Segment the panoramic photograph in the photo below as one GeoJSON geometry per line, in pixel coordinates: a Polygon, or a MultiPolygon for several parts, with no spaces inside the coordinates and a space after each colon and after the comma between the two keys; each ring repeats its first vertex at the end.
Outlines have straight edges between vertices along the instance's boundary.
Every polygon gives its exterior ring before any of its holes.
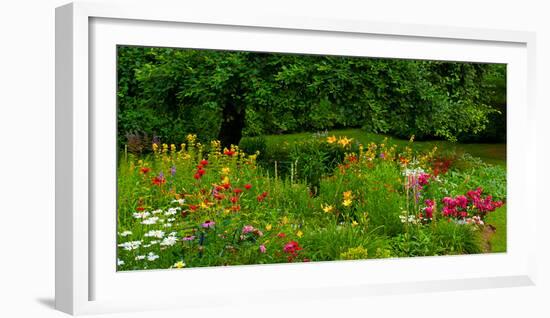
{"type": "Polygon", "coordinates": [[[501,64],[217,50],[126,46],[118,46],[117,54],[117,270],[180,269],[200,267],[360,260],[428,256],[462,255],[506,252],[506,64],[501,64]]]}

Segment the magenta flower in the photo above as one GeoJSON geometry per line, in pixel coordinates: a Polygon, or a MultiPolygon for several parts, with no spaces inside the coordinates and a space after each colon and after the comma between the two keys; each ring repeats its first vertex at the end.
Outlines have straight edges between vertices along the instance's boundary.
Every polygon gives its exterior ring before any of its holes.
{"type": "Polygon", "coordinates": [[[208,220],[203,223],[200,225],[204,228],[213,228],[215,224],[215,222],[210,220],[208,220]]]}
{"type": "Polygon", "coordinates": [[[265,244],[264,246],[263,244],[259,246],[259,251],[262,253],[266,253],[266,249],[267,250],[265,246],[265,244]]]}
{"type": "Polygon", "coordinates": [[[185,241],[191,241],[195,239],[195,236],[191,235],[190,235],[183,237],[182,240],[185,241]]]}
{"type": "Polygon", "coordinates": [[[249,225],[245,225],[242,230],[242,234],[246,234],[249,233],[254,232],[255,228],[253,226],[249,225]]]}

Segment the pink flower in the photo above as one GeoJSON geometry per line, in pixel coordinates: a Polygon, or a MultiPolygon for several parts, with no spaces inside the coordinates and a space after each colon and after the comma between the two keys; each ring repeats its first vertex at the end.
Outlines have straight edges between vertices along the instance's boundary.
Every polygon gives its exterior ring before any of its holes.
{"type": "Polygon", "coordinates": [[[263,244],[259,246],[259,251],[262,253],[266,253],[266,249],[267,250],[265,246],[265,244],[264,246],[263,244]]]}
{"type": "Polygon", "coordinates": [[[432,219],[433,217],[433,206],[429,206],[425,208],[426,216],[428,219],[432,219]]]}
{"type": "Polygon", "coordinates": [[[200,225],[204,228],[213,228],[215,224],[215,222],[210,220],[208,220],[203,223],[200,225]]]}
{"type": "Polygon", "coordinates": [[[242,230],[242,233],[245,234],[249,233],[254,232],[255,228],[253,226],[249,225],[245,225],[242,230]]]}
{"type": "Polygon", "coordinates": [[[183,237],[182,240],[187,241],[191,241],[195,239],[195,236],[191,235],[190,235],[183,237]]]}

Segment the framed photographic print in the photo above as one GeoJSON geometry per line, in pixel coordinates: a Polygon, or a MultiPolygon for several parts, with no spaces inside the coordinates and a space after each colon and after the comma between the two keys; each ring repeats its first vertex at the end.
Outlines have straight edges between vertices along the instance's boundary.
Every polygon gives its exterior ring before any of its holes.
{"type": "Polygon", "coordinates": [[[74,3],[56,9],[56,308],[71,314],[222,304],[269,295],[276,301],[327,297],[337,291],[340,296],[392,293],[396,288],[413,291],[466,289],[533,284],[535,257],[533,248],[535,164],[535,110],[532,97],[534,35],[527,32],[482,30],[360,21],[298,19],[282,16],[210,15],[187,7],[176,8],[74,3]],[[143,294],[144,289],[166,291],[159,295],[143,294]]]}

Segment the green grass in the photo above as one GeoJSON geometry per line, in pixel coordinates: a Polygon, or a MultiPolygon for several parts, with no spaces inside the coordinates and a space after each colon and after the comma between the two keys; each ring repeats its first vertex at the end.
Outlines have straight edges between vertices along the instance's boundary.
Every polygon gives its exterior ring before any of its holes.
{"type": "Polygon", "coordinates": [[[506,210],[506,205],[496,210],[487,217],[486,222],[496,227],[496,231],[490,240],[491,248],[491,252],[506,252],[507,236],[506,230],[507,225],[506,210]]]}
{"type": "MultiPolygon", "coordinates": [[[[484,162],[495,165],[506,166],[506,144],[465,144],[439,140],[433,141],[415,141],[412,146],[417,150],[429,150],[436,146],[440,149],[454,151],[458,154],[464,153],[468,153],[483,160],[484,162]]],[[[368,133],[360,129],[347,129],[343,130],[335,130],[327,132],[329,135],[342,136],[346,136],[355,140],[363,144],[367,144],[371,142],[380,143],[387,137],[389,142],[397,145],[403,147],[409,144],[409,141],[379,134],[368,133]]],[[[304,133],[272,135],[266,136],[267,147],[274,147],[284,142],[291,143],[310,138],[313,136],[309,131],[304,133]]]]}

